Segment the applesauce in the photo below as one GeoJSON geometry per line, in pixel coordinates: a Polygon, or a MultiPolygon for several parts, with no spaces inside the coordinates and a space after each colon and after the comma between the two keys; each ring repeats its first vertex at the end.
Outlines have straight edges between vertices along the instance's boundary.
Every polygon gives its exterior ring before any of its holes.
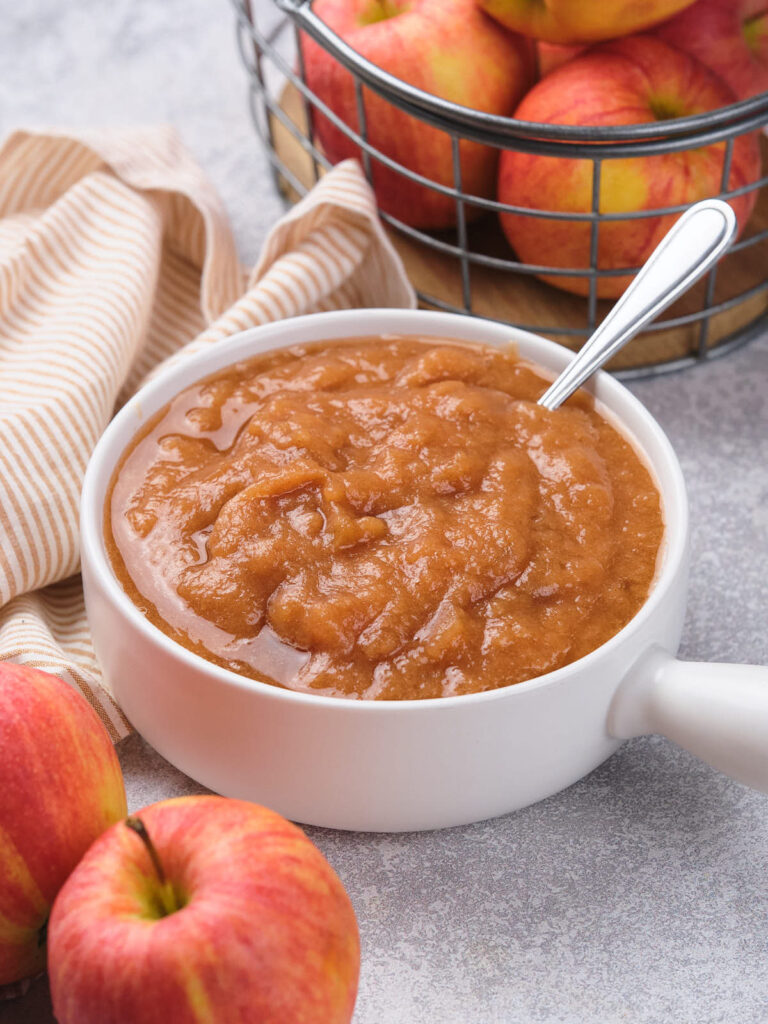
{"type": "Polygon", "coordinates": [[[311,693],[369,699],[419,699],[488,690],[538,676],[586,655],[620,630],[638,611],[648,594],[663,533],[660,496],[648,470],[631,445],[597,411],[583,392],[552,413],[535,404],[550,380],[513,351],[452,341],[391,336],[290,347],[238,363],[183,390],[132,441],[112,478],[105,507],[105,534],[110,561],[123,588],[152,623],[190,650],[246,676],[311,693]]]}

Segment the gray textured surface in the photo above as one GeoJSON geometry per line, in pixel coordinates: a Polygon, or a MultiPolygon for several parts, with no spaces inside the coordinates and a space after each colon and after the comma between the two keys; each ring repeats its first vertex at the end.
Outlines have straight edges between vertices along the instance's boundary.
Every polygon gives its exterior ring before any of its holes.
{"type": "MultiPolygon", "coordinates": [[[[589,778],[542,804],[500,820],[440,833],[377,837],[308,830],[342,876],[357,910],[363,939],[363,968],[355,1024],[716,1024],[764,1024],[768,1017],[768,799],[727,780],[660,738],[631,741],[589,778]]],[[[0,130],[47,123],[61,126],[171,121],[220,190],[231,215],[243,258],[251,261],[279,208],[246,115],[245,80],[235,54],[232,12],[223,0],[117,0],[113,3],[32,1],[5,5],[0,33],[0,130]]],[[[663,424],[680,455],[689,485],[693,517],[693,576],[682,654],[688,658],[768,663],[766,570],[768,562],[768,336],[720,362],[674,377],[636,384],[633,388],[663,424]]],[[[199,790],[134,736],[120,750],[132,809],[161,798],[199,790]]],[[[0,1022],[41,1024],[51,1019],[43,981],[26,998],[0,1006],[0,1022]]]]}

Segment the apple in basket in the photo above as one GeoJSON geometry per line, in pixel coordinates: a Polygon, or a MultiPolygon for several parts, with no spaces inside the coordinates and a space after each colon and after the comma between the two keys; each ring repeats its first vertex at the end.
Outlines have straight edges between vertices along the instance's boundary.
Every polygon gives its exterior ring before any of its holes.
{"type": "MultiPolygon", "coordinates": [[[[535,56],[532,42],[505,30],[479,10],[473,0],[316,0],[312,11],[363,57],[405,82],[449,101],[493,114],[509,116],[535,77],[535,56]]],[[[372,91],[364,89],[367,136],[373,146],[395,162],[444,186],[454,186],[454,163],[451,136],[408,115],[372,91]]],[[[372,177],[379,208],[409,225],[425,228],[447,227],[456,222],[456,200],[405,178],[401,174],[372,158],[372,177]]],[[[301,38],[307,84],[344,123],[359,131],[357,100],[353,77],[338,61],[308,37],[301,38]]],[[[462,191],[488,198],[494,195],[498,150],[463,139],[459,142],[462,191]]],[[[359,146],[318,111],[314,112],[314,131],[324,151],[332,162],[361,155],[359,146]]],[[[468,218],[482,211],[468,207],[468,218]]]]}
{"type": "Polygon", "coordinates": [[[194,1024],[204,1021],[235,1024],[348,1024],[354,1009],[359,968],[359,941],[355,914],[345,890],[326,860],[301,830],[272,811],[252,803],[214,796],[176,798],[146,807],[137,816],[118,823],[94,843],[59,894],[50,917],[48,961],[53,1008],[58,1024],[194,1024]]]}
{"type": "Polygon", "coordinates": [[[728,84],[739,99],[745,99],[768,89],[768,3],[764,0],[698,0],[693,5],[656,29],[653,34],[697,58],[717,73],[728,84]]]}
{"type": "Polygon", "coordinates": [[[56,894],[94,839],[126,813],[125,793],[119,764],[111,740],[95,712],[75,689],[50,674],[7,662],[0,664],[0,986],[40,973],[44,969],[46,928],[50,910],[56,894]]]}
{"type": "Polygon", "coordinates": [[[582,53],[586,47],[582,45],[570,45],[549,43],[542,40],[536,43],[537,61],[539,76],[543,77],[550,73],[558,67],[582,53]]]}
{"type": "MultiPolygon", "coordinates": [[[[764,0],[697,0],[693,4],[652,30],[653,35],[698,59],[721,77],[740,100],[768,90],[768,3],[764,0]]],[[[584,47],[561,45],[538,41],[537,46],[539,76],[544,76],[583,51],[584,47]]]]}
{"type": "Polygon", "coordinates": [[[691,4],[694,0],[635,0],[631,2],[618,2],[614,0],[548,0],[477,0],[479,5],[506,27],[533,37],[555,43],[572,43],[600,41],[641,31],[668,18],[691,4]]]}
{"type": "MultiPolygon", "coordinates": [[[[575,125],[613,125],[647,123],[706,112],[734,102],[734,95],[721,79],[698,61],[650,35],[635,36],[596,46],[553,71],[533,88],[520,105],[515,116],[528,121],[575,125]]],[[[599,205],[601,213],[622,213],[688,204],[720,193],[725,146],[721,144],[655,155],[602,160],[599,205]]],[[[500,162],[498,198],[502,202],[534,209],[570,212],[590,212],[592,205],[593,173],[591,161],[505,151],[500,162]]],[[[500,215],[503,229],[519,258],[528,264],[577,269],[589,267],[591,227],[588,221],[556,220],[509,213],[500,215]]],[[[651,217],[600,222],[598,238],[598,267],[602,269],[634,268],[644,263],[679,213],[651,217]]],[[[753,133],[736,138],[728,186],[733,189],[751,184],[760,177],[760,157],[757,136],[753,133]]],[[[627,288],[630,276],[601,277],[597,295],[616,298],[627,288]]],[[[588,294],[588,278],[544,275],[544,279],[576,294],[588,294]]],[[[742,229],[755,203],[755,189],[730,200],[742,229]]]]}

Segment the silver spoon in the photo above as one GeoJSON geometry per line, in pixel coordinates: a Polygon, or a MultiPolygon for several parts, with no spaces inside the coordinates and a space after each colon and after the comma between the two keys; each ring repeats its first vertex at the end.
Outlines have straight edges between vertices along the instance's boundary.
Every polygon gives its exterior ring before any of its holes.
{"type": "Polygon", "coordinates": [[[587,379],[644,327],[692,286],[727,250],[736,232],[737,222],[731,207],[723,201],[712,199],[696,203],[680,217],[662,240],[619,300],[573,360],[539,399],[538,404],[553,411],[576,391],[587,379]]]}

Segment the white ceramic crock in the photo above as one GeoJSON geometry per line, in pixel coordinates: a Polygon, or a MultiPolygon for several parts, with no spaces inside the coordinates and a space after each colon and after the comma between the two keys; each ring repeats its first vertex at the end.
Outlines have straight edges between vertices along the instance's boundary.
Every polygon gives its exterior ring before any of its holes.
{"type": "Polygon", "coordinates": [[[285,345],[353,336],[401,334],[457,338],[500,346],[515,342],[521,355],[556,373],[573,357],[566,349],[530,334],[477,319],[424,311],[362,310],[318,314],[277,323],[241,333],[164,372],[126,405],[102,436],[88,467],[82,497],[82,570],[93,641],[107,681],[132,724],[170,763],[217,792],[264,803],[296,821],[336,828],[379,831],[419,830],[458,825],[510,812],[553,794],[582,777],[614,752],[624,738],[659,731],[735,778],[768,791],[768,668],[693,664],[674,661],[684,617],[687,580],[688,509],[683,478],[674,451],[654,419],[626,389],[604,373],[593,380],[590,388],[653,468],[662,496],[667,531],[656,579],[644,608],[617,636],[583,659],[545,676],[480,694],[409,702],[338,699],[293,692],[238,676],[185,650],[149,623],[123,592],[108,563],[103,537],[103,507],[110,476],[122,452],[141,425],[184,387],[238,360],[285,345]]]}

